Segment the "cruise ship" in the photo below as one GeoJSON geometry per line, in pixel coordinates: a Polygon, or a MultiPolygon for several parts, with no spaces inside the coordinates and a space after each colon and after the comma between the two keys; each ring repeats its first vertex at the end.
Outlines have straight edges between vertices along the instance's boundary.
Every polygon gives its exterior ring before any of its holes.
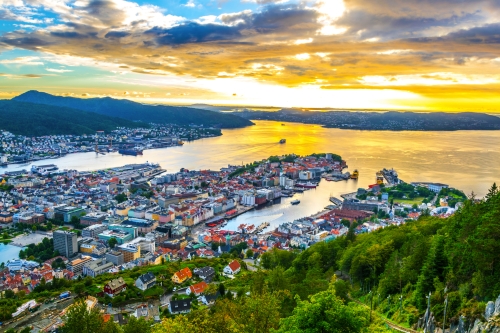
{"type": "Polygon", "coordinates": [[[37,173],[41,175],[45,175],[51,172],[59,170],[57,166],[53,164],[48,164],[50,165],[42,165],[38,166],[34,165],[30,168],[33,173],[37,173]]]}

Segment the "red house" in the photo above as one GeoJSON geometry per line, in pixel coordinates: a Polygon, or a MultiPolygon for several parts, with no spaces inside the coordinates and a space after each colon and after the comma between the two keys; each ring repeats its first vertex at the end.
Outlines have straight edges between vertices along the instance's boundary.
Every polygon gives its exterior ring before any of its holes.
{"type": "Polygon", "coordinates": [[[126,290],[127,285],[126,284],[122,277],[113,280],[107,283],[104,287],[104,293],[105,293],[111,297],[112,297],[120,293],[121,291],[126,290]]]}

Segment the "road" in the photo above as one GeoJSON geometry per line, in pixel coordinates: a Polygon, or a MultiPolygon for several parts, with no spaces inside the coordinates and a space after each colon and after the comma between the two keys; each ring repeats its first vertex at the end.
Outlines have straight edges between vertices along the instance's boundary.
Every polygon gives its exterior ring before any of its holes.
{"type": "Polygon", "coordinates": [[[186,288],[182,288],[170,293],[160,296],[160,301],[161,307],[164,307],[168,305],[173,295],[177,293],[178,294],[182,294],[186,292],[187,288],[186,286],[186,288]]]}
{"type": "Polygon", "coordinates": [[[258,267],[256,267],[256,264],[254,259],[244,259],[244,261],[247,265],[247,269],[250,271],[257,271],[258,269],[258,267]]]}

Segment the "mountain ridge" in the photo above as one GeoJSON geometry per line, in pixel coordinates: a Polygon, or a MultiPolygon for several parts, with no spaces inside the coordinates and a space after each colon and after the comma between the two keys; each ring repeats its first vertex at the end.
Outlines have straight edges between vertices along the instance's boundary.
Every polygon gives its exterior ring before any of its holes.
{"type": "Polygon", "coordinates": [[[160,105],[148,105],[139,103],[125,99],[116,99],[109,97],[84,99],[73,97],[67,97],[57,96],[34,90],[30,90],[12,99],[14,101],[65,107],[91,112],[107,116],[117,117],[132,121],[141,121],[151,123],[166,123],[180,125],[202,125],[208,127],[231,128],[239,128],[254,125],[251,121],[235,115],[216,112],[192,108],[160,105]]]}
{"type": "Polygon", "coordinates": [[[119,127],[128,127],[132,128],[145,127],[149,127],[149,124],[127,120],[122,118],[112,117],[71,108],[15,101],[13,100],[0,100],[0,120],[1,128],[14,134],[30,136],[59,135],[71,135],[91,134],[98,130],[103,130],[108,132],[119,127]]]}

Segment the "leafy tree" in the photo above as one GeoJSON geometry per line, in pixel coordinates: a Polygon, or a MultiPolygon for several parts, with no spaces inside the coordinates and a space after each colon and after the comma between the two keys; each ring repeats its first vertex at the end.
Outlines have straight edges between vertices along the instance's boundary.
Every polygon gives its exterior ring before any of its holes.
{"type": "Polygon", "coordinates": [[[136,317],[132,316],[131,316],[128,322],[124,327],[123,325],[123,333],[148,333],[152,332],[152,323],[148,321],[141,317],[141,318],[137,319],[136,317]]]}
{"type": "Polygon", "coordinates": [[[63,320],[64,324],[61,328],[61,332],[66,333],[79,333],[83,332],[90,333],[101,333],[104,326],[104,321],[101,315],[97,309],[88,310],[86,303],[83,301],[77,301],[69,310],[63,320]]]}
{"type": "Polygon", "coordinates": [[[267,252],[265,253],[263,253],[260,258],[261,258],[261,264],[264,269],[270,269],[272,266],[272,261],[271,254],[267,252]]]}
{"type": "Polygon", "coordinates": [[[15,297],[15,294],[13,290],[9,289],[5,290],[5,298],[12,299],[15,297]]]}
{"type": "Polygon", "coordinates": [[[220,283],[218,289],[219,292],[221,296],[224,296],[226,292],[225,291],[225,287],[223,283],[220,283]]]}
{"type": "Polygon", "coordinates": [[[249,258],[253,258],[254,252],[250,249],[249,248],[246,252],[246,257],[249,258]]]}
{"type": "Polygon", "coordinates": [[[79,295],[83,294],[84,290],[85,292],[85,286],[83,285],[85,284],[79,283],[75,285],[73,289],[75,293],[79,295]]]}
{"type": "Polygon", "coordinates": [[[108,246],[109,244],[110,248],[114,248],[118,242],[116,238],[115,237],[111,237],[108,241],[108,246]]]}
{"type": "Polygon", "coordinates": [[[27,326],[25,327],[18,332],[19,333],[30,333],[31,331],[31,327],[29,326],[27,326]]]}
{"type": "Polygon", "coordinates": [[[297,306],[294,310],[292,316],[282,319],[280,323],[280,327],[276,332],[289,333],[318,333],[322,332],[337,333],[350,333],[363,332],[368,323],[368,317],[366,312],[358,306],[353,304],[345,305],[340,298],[336,296],[334,287],[330,286],[328,290],[321,292],[310,297],[308,301],[301,301],[297,297],[297,306]]]}

